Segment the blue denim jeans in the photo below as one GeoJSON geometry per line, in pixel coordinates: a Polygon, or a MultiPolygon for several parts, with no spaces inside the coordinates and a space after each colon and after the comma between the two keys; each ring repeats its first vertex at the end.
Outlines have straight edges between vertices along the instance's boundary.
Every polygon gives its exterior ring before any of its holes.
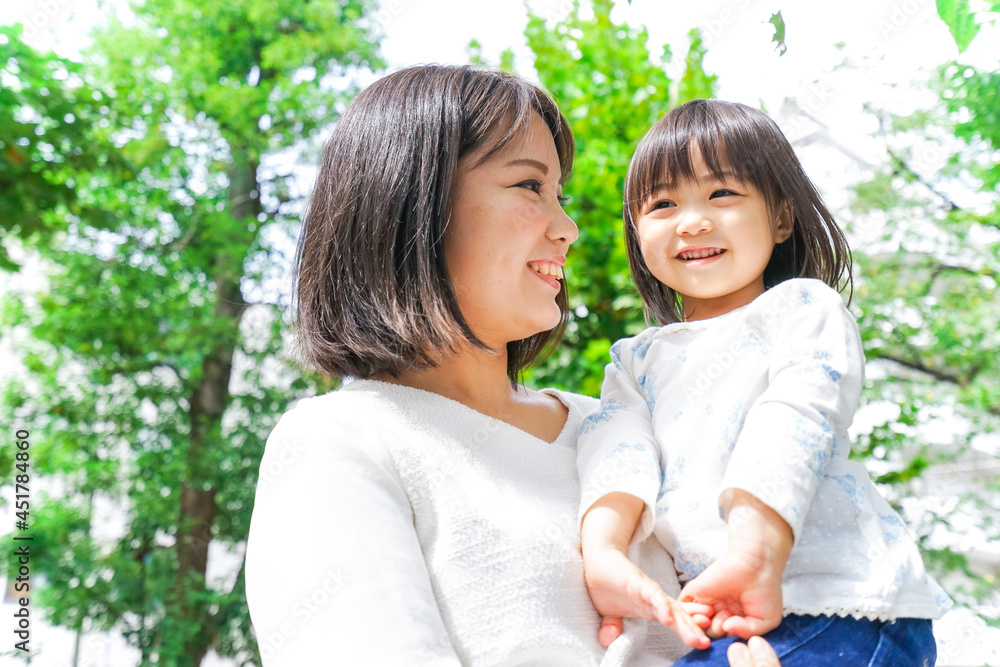
{"type": "MultiPolygon", "coordinates": [[[[931,621],[924,619],[900,619],[884,622],[846,617],[788,615],[777,628],[764,636],[772,646],[781,660],[782,667],[821,667],[825,666],[876,667],[933,667],[936,659],[936,647],[931,621]]],[[[693,651],[675,663],[675,667],[686,667],[692,665],[728,666],[726,652],[730,644],[739,640],[732,636],[713,641],[709,649],[693,651]]]]}

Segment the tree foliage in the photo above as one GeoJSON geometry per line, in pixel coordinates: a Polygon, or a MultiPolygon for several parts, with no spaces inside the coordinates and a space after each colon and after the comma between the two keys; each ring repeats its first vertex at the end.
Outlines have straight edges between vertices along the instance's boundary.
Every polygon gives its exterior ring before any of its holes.
{"type": "MultiPolygon", "coordinates": [[[[862,401],[888,409],[889,417],[860,439],[859,450],[899,504],[908,498],[933,498],[917,511],[911,512],[925,555],[958,602],[974,607],[996,624],[996,569],[976,560],[975,549],[1000,538],[1000,469],[995,462],[1000,428],[1000,304],[1000,165],[1000,74],[952,61],[935,72],[932,85],[940,101],[934,106],[902,117],[878,110],[887,159],[874,175],[855,189],[853,232],[869,241],[854,251],[859,280],[855,302],[871,373],[862,401]]],[[[996,14],[973,19],[966,3],[937,2],[961,52],[975,35],[967,26],[996,20],[996,14]]]]}
{"type": "Polygon", "coordinates": [[[65,216],[68,211],[95,228],[105,229],[114,222],[106,212],[77,197],[77,189],[87,174],[99,169],[110,173],[123,168],[118,155],[106,141],[107,125],[102,113],[107,101],[103,93],[82,81],[80,65],[49,53],[38,52],[23,43],[21,25],[0,26],[0,210],[5,211],[0,221],[0,269],[12,270],[18,267],[10,258],[2,239],[9,235],[32,239],[36,243],[46,240],[57,230],[65,229],[65,216]]]}
{"type": "Polygon", "coordinates": [[[280,368],[282,312],[272,273],[288,265],[282,245],[290,236],[294,184],[267,156],[293,148],[333,121],[353,93],[352,72],[380,65],[366,16],[373,7],[364,0],[318,3],[301,0],[252,0],[241,3],[146,0],[128,24],[113,18],[97,32],[83,64],[68,63],[21,46],[7,58],[5,74],[18,98],[1,98],[16,118],[0,121],[5,145],[23,153],[29,178],[1,193],[29,212],[33,186],[55,202],[45,210],[50,236],[20,235],[48,266],[47,284],[34,293],[6,298],[2,317],[8,332],[28,329],[20,349],[28,377],[11,381],[3,397],[10,419],[33,433],[35,472],[46,481],[33,500],[34,570],[48,581],[33,599],[53,622],[75,629],[118,631],[143,652],[143,664],[198,665],[210,646],[223,655],[258,662],[244,597],[242,572],[225,581],[206,580],[209,544],[240,556],[247,532],[263,442],[292,395],[308,391],[307,381],[280,368]],[[117,506],[124,533],[110,544],[92,537],[99,507],[117,506]],[[81,147],[81,163],[60,163],[32,132],[50,144],[81,147]],[[80,213],[87,208],[105,212],[100,225],[80,213]],[[117,155],[122,167],[113,169],[99,156],[117,155]],[[63,84],[62,70],[74,72],[77,80],[63,84]],[[71,112],[87,130],[77,135],[71,112]]]}
{"type": "MultiPolygon", "coordinates": [[[[264,440],[290,399],[315,390],[315,381],[281,366],[282,290],[274,287],[297,214],[295,181],[272,160],[333,120],[353,93],[353,69],[380,66],[370,37],[368,1],[249,0],[243,3],[150,0],[135,9],[135,24],[110,21],[81,65],[23,46],[17,28],[0,31],[0,204],[6,215],[0,225],[43,259],[49,275],[37,289],[5,298],[0,313],[6,333],[16,339],[27,375],[11,381],[2,394],[7,420],[32,431],[34,473],[47,481],[32,499],[33,566],[48,582],[33,599],[52,621],[73,629],[118,631],[143,652],[143,664],[198,665],[209,646],[246,664],[259,664],[243,596],[242,574],[224,582],[205,578],[210,543],[240,554],[246,535],[264,440]],[[94,532],[105,506],[120,507],[123,533],[109,542],[94,532]]],[[[1000,477],[973,445],[998,431],[1000,396],[997,280],[1000,275],[1000,124],[997,74],[953,62],[938,73],[939,106],[902,118],[885,118],[887,161],[874,178],[858,187],[851,234],[876,237],[856,254],[859,286],[854,301],[871,370],[863,402],[890,408],[890,416],[861,438],[857,449],[897,504],[906,496],[926,496],[948,461],[973,469],[975,484],[956,483],[952,501],[917,516],[920,542],[952,593],[971,604],[988,600],[993,588],[964,555],[948,522],[972,515],[984,539],[998,538],[1000,477]],[[955,184],[977,182],[978,201],[956,204],[955,184]],[[941,441],[932,428],[956,417],[965,430],[941,441]],[[954,584],[951,571],[968,575],[954,584]]],[[[715,77],[703,69],[703,43],[693,30],[683,59],[649,49],[647,31],[612,21],[613,0],[596,0],[553,25],[531,16],[526,32],[539,78],[569,117],[579,146],[567,209],[581,228],[567,272],[574,313],[566,341],[528,380],[598,396],[610,343],[643,328],[642,303],[629,278],[622,234],[622,184],[634,146],[655,120],[683,101],[715,94],[715,77]]],[[[967,3],[942,1],[954,35],[970,41],[967,3]]],[[[12,470],[9,450],[0,450],[0,474],[12,470]]],[[[469,57],[483,62],[474,43],[469,57]]]]}
{"type": "Polygon", "coordinates": [[[630,279],[622,231],[622,196],[624,179],[634,147],[654,122],[672,108],[690,99],[712,96],[716,78],[703,70],[702,61],[705,52],[698,31],[690,32],[690,44],[682,66],[675,69],[669,44],[658,55],[649,51],[647,30],[616,23],[611,20],[612,0],[596,0],[591,4],[592,16],[585,16],[577,1],[566,18],[550,27],[540,16],[530,16],[526,32],[540,83],[551,92],[568,117],[578,145],[572,178],[563,190],[572,199],[565,209],[578,225],[581,233],[571,252],[567,281],[574,313],[565,342],[547,362],[533,372],[533,380],[539,384],[560,386],[594,396],[598,395],[611,342],[643,329],[642,302],[630,279]],[[672,69],[679,70],[675,79],[668,72],[672,69]]]}
{"type": "MultiPolygon", "coordinates": [[[[996,434],[1000,409],[1000,382],[997,281],[1000,262],[997,208],[1000,89],[999,75],[953,64],[939,73],[940,108],[897,120],[888,135],[889,159],[874,179],[858,187],[856,204],[845,219],[853,240],[865,242],[855,248],[857,288],[853,301],[870,365],[862,408],[889,414],[869,433],[861,433],[854,456],[864,460],[897,510],[910,498],[928,497],[931,487],[942,501],[922,512],[906,511],[932,569],[958,601],[973,605],[989,600],[994,588],[990,574],[976,571],[967,554],[971,545],[958,539],[957,522],[971,520],[979,544],[998,538],[998,471],[990,456],[969,448],[967,443],[996,434]],[[973,210],[955,205],[944,194],[955,182],[978,178],[980,193],[990,201],[973,210]],[[923,174],[911,167],[913,154],[940,153],[939,142],[959,140],[942,173],[923,174]],[[960,425],[959,432],[943,443],[937,433],[944,424],[960,425]],[[974,469],[971,485],[959,470],[974,469]]],[[[702,69],[703,47],[694,31],[682,74],[672,80],[670,47],[657,57],[650,53],[645,32],[611,21],[611,1],[594,1],[592,17],[584,18],[577,3],[568,18],[550,27],[538,16],[530,20],[527,33],[539,78],[569,116],[578,144],[578,156],[567,192],[573,199],[566,209],[580,226],[580,238],[571,251],[568,280],[574,313],[566,342],[532,375],[535,384],[561,386],[595,396],[599,393],[610,342],[643,328],[642,304],[630,280],[621,233],[622,187],[628,161],[638,140],[659,117],[686,99],[714,96],[715,78],[702,69]]]]}

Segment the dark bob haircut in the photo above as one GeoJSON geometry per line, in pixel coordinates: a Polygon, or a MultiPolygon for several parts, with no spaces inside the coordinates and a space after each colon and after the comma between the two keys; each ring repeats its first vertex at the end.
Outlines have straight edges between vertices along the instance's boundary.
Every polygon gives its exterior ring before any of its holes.
{"type": "MultiPolygon", "coordinates": [[[[533,112],[541,115],[553,136],[564,181],[571,171],[575,144],[567,121],[547,93],[516,75],[473,68],[429,65],[408,68],[386,76],[363,90],[339,119],[326,148],[300,234],[295,262],[296,283],[293,303],[298,329],[298,352],[303,363],[329,375],[363,378],[434,366],[434,359],[469,343],[484,349],[460,312],[445,262],[442,237],[451,211],[452,191],[461,158],[476,153],[475,166],[490,158],[530,127],[533,112]]],[[[563,317],[557,328],[508,344],[508,375],[515,382],[521,370],[561,336],[568,316],[565,282],[557,298],[563,317]]]]}
{"type": "Polygon", "coordinates": [[[792,277],[818,278],[838,291],[852,284],[851,257],[845,235],[833,218],[816,188],[806,175],[792,147],[774,121],[762,112],[742,104],[716,100],[693,100],[674,109],[655,124],[638,144],[627,174],[624,197],[624,234],[629,261],[634,280],[647,308],[647,317],[652,314],[662,325],[684,320],[680,295],[656,279],[642,257],[635,222],[656,187],[660,184],[670,188],[681,181],[697,180],[691,151],[697,147],[707,168],[714,177],[721,179],[724,172],[730,172],[742,183],[752,185],[763,197],[772,218],[788,207],[794,217],[791,237],[775,247],[764,273],[765,290],[792,277]]]}

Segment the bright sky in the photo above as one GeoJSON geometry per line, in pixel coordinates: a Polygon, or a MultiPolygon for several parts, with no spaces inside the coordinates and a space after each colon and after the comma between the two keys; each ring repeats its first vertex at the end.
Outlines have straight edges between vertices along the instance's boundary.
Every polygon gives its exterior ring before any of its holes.
{"type": "MultiPolygon", "coordinates": [[[[835,208],[847,204],[846,185],[862,176],[861,162],[879,163],[885,148],[872,136],[877,124],[864,105],[903,113],[932,101],[924,85],[930,68],[960,56],[943,23],[937,18],[934,0],[841,0],[834,5],[810,0],[634,0],[630,3],[619,0],[613,19],[647,27],[655,54],[663,43],[670,43],[678,65],[687,49],[687,31],[700,26],[708,48],[704,67],[719,77],[719,97],[762,107],[775,117],[793,142],[819,131],[820,141],[796,144],[806,168],[835,208]],[[780,57],[774,49],[769,16],[780,9],[785,20],[787,53],[780,57]]],[[[390,70],[418,63],[466,63],[469,40],[479,40],[486,58],[497,63],[501,50],[513,48],[517,72],[533,77],[533,61],[523,36],[527,13],[523,0],[495,0],[471,3],[466,0],[382,0],[378,19],[386,34],[381,48],[390,70]]],[[[2,0],[0,24],[24,21],[31,44],[51,48],[71,58],[85,42],[85,28],[100,19],[99,0],[2,0]]],[[[1000,33],[994,25],[989,35],[985,29],[962,59],[983,69],[996,68],[1000,52],[1000,33]]],[[[83,653],[104,664],[118,664],[119,644],[91,635],[84,640],[83,653]]],[[[552,21],[562,19],[572,7],[571,0],[527,0],[532,11],[552,21]]],[[[947,633],[956,637],[981,636],[982,628],[970,616],[949,617],[947,633]]],[[[993,654],[947,655],[939,664],[966,664],[967,659],[1000,664],[995,648],[993,654]]],[[[61,632],[58,642],[67,647],[73,636],[61,632]]],[[[37,664],[66,664],[41,660],[37,664]]],[[[53,658],[61,652],[53,646],[53,658]]]]}
{"type": "MultiPolygon", "coordinates": [[[[719,77],[719,97],[761,106],[775,117],[793,142],[819,131],[821,137],[809,147],[797,143],[804,165],[836,210],[847,203],[846,185],[862,176],[859,160],[875,164],[883,160],[884,146],[872,136],[878,124],[863,105],[902,113],[930,102],[924,83],[931,68],[959,55],[943,23],[937,18],[934,0],[841,0],[836,7],[807,0],[710,0],[699,2],[672,0],[618,0],[613,19],[648,28],[654,53],[665,43],[670,43],[679,67],[687,47],[687,32],[699,26],[708,47],[705,68],[719,77]],[[771,40],[773,30],[767,19],[779,9],[786,22],[788,52],[779,57],[771,40]],[[855,157],[830,148],[836,143],[855,157]]],[[[420,63],[466,63],[468,41],[478,39],[488,60],[496,62],[502,49],[513,48],[517,72],[533,77],[533,59],[523,36],[527,13],[523,0],[496,0],[473,3],[462,0],[382,0],[376,18],[386,35],[381,48],[390,69],[420,63]]],[[[99,0],[8,0],[0,10],[0,23],[23,20],[31,42],[72,56],[85,42],[85,28],[100,18],[99,0]]],[[[991,34],[980,34],[962,59],[985,68],[996,66],[1000,33],[994,25],[991,34]]],[[[564,18],[572,7],[572,0],[526,0],[532,11],[552,22],[564,18]]],[[[120,5],[125,0],[103,0],[105,4],[120,5]]]]}
{"type": "MultiPolygon", "coordinates": [[[[672,0],[618,0],[613,19],[647,27],[654,53],[665,43],[671,44],[678,67],[687,47],[687,31],[700,27],[708,48],[705,69],[719,76],[719,97],[761,106],[773,115],[793,141],[819,130],[829,138],[821,151],[801,150],[808,171],[836,206],[843,203],[844,181],[857,175],[857,161],[829,150],[831,140],[867,162],[880,162],[885,149],[872,136],[877,121],[862,109],[867,102],[877,108],[903,112],[930,101],[924,85],[929,69],[959,55],[943,23],[937,18],[934,0],[841,0],[836,7],[810,0],[711,0],[699,2],[672,0]],[[767,20],[778,9],[786,20],[788,52],[779,57],[771,40],[773,29],[767,20]],[[793,111],[796,106],[814,118],[815,122],[793,111]]],[[[496,63],[503,48],[515,50],[517,71],[533,77],[533,59],[523,36],[527,13],[523,0],[496,0],[473,3],[462,0],[382,0],[376,19],[386,34],[381,48],[390,69],[420,63],[466,63],[469,40],[481,41],[485,57],[496,63]]],[[[23,20],[31,43],[71,55],[85,43],[85,28],[100,18],[99,0],[10,0],[0,7],[0,23],[23,20]]],[[[991,35],[981,34],[962,58],[986,68],[996,66],[1000,31],[994,26],[991,35]]],[[[564,18],[572,7],[572,0],[527,0],[532,11],[552,22],[564,18]]],[[[103,0],[116,6],[124,0],[103,0]]]]}

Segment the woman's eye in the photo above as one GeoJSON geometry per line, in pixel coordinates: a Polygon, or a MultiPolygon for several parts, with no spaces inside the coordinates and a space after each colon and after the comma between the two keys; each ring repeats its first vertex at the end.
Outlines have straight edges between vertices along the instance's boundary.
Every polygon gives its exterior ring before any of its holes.
{"type": "Polygon", "coordinates": [[[565,195],[557,195],[557,200],[561,206],[565,206],[572,201],[572,197],[565,195]]]}
{"type": "Polygon", "coordinates": [[[529,180],[518,184],[518,187],[522,187],[530,190],[536,194],[540,192],[542,185],[541,181],[529,180]]]}

